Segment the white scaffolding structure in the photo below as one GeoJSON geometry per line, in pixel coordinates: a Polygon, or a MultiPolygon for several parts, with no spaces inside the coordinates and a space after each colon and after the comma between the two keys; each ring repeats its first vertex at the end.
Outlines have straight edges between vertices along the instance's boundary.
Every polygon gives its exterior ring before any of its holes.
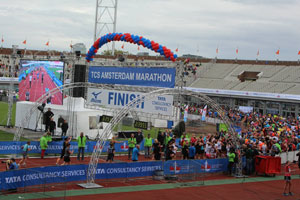
{"type": "MultiPolygon", "coordinates": [[[[96,7],[95,20],[94,37],[94,41],[96,41],[99,37],[105,33],[117,32],[116,31],[117,11],[117,6],[118,0],[96,0],[96,7]]],[[[114,55],[115,49],[115,43],[116,42],[112,41],[111,46],[112,55],[114,55]]],[[[107,45],[108,49],[110,49],[108,43],[107,45]]]]}
{"type": "MultiPolygon", "coordinates": [[[[7,127],[11,127],[12,125],[12,115],[13,103],[13,99],[14,85],[13,81],[10,81],[9,89],[8,94],[8,106],[7,121],[6,125],[7,127]]],[[[9,74],[10,77],[14,77],[15,71],[16,71],[15,68],[16,64],[17,50],[18,46],[14,45],[12,47],[13,51],[11,55],[10,54],[9,64],[10,62],[9,71],[10,69],[9,74]]]]}

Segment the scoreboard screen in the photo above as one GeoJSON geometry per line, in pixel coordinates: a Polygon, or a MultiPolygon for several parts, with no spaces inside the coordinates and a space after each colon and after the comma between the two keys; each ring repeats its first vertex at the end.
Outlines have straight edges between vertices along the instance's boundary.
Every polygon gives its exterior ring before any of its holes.
{"type": "Polygon", "coordinates": [[[144,129],[147,130],[148,126],[148,122],[141,121],[135,120],[134,124],[134,128],[144,129]]]}
{"type": "Polygon", "coordinates": [[[110,123],[110,122],[113,117],[114,116],[103,115],[101,116],[100,117],[100,122],[110,123]]]}

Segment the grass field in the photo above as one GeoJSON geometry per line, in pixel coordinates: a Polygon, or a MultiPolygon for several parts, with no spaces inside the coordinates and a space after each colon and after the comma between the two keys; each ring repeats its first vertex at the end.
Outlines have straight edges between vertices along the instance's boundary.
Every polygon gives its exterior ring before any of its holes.
{"type": "MultiPolygon", "coordinates": [[[[6,126],[7,121],[8,105],[8,103],[6,102],[0,102],[0,125],[4,126],[5,124],[6,126]]],[[[16,107],[16,103],[13,104],[12,117],[12,124],[14,127],[15,123],[16,107]]]]}
{"type": "MultiPolygon", "coordinates": [[[[14,135],[15,134],[10,133],[0,130],[0,141],[13,141],[14,135]]],[[[20,141],[28,141],[28,139],[21,137],[20,141]]]]}
{"type": "Polygon", "coordinates": [[[0,130],[0,141],[12,141],[14,136],[12,133],[8,133],[4,131],[0,130]]]}

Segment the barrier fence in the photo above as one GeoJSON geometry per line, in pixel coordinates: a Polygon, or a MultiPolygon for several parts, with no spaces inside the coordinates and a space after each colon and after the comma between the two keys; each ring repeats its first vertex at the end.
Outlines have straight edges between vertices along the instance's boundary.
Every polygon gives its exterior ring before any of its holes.
{"type": "Polygon", "coordinates": [[[281,158],[281,164],[283,164],[287,162],[288,161],[292,162],[297,161],[298,161],[298,159],[296,155],[299,151],[298,149],[297,151],[283,152],[279,154],[281,155],[279,155],[281,158]]]}
{"type": "MultiPolygon", "coordinates": [[[[211,159],[209,160],[175,160],[165,162],[161,161],[138,162],[126,163],[110,163],[98,164],[96,172],[96,179],[116,179],[123,178],[125,179],[152,176],[156,170],[163,170],[166,176],[171,174],[180,175],[193,174],[196,178],[196,174],[216,172],[222,172],[226,171],[228,162],[227,159],[211,159]]],[[[17,188],[29,188],[36,185],[46,185],[57,183],[63,183],[75,181],[86,181],[86,172],[89,165],[69,165],[67,166],[57,166],[41,167],[28,169],[24,169],[0,172],[0,191],[17,188]]]]}
{"type": "MultiPolygon", "coordinates": [[[[22,153],[22,149],[20,148],[27,142],[23,141],[0,141],[0,154],[18,154],[22,153]]],[[[63,146],[63,141],[54,141],[48,143],[48,147],[46,151],[47,153],[54,154],[60,154],[63,146]]],[[[121,143],[116,143],[115,146],[115,152],[120,153],[129,151],[128,150],[128,141],[124,141],[121,143]]],[[[40,143],[37,141],[32,141],[29,147],[32,150],[28,153],[40,153],[41,151],[40,147],[40,143]]],[[[86,143],[85,152],[88,153],[92,153],[96,145],[96,141],[87,141],[86,143]]],[[[77,142],[71,142],[71,150],[74,150],[74,154],[78,152],[78,146],[77,142]]],[[[106,141],[103,147],[100,148],[103,148],[102,152],[106,153],[108,148],[109,148],[109,141],[106,141]]],[[[144,141],[142,141],[140,145],[140,150],[144,152],[144,141]]],[[[180,147],[181,148],[180,144],[179,139],[176,139],[176,145],[180,147]]]]}

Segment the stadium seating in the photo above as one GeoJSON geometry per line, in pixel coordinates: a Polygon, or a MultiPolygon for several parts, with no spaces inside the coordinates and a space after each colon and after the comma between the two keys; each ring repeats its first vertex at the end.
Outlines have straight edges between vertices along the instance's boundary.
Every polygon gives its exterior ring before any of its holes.
{"type": "Polygon", "coordinates": [[[197,69],[197,79],[191,82],[188,86],[191,87],[201,88],[218,89],[230,90],[247,91],[262,92],[273,93],[296,94],[300,94],[300,66],[269,65],[260,65],[238,64],[231,64],[215,63],[211,62],[211,63],[202,64],[202,66],[197,69]],[[252,72],[259,72],[259,78],[255,81],[248,81],[242,82],[238,79],[238,75],[245,71],[252,72]]]}

